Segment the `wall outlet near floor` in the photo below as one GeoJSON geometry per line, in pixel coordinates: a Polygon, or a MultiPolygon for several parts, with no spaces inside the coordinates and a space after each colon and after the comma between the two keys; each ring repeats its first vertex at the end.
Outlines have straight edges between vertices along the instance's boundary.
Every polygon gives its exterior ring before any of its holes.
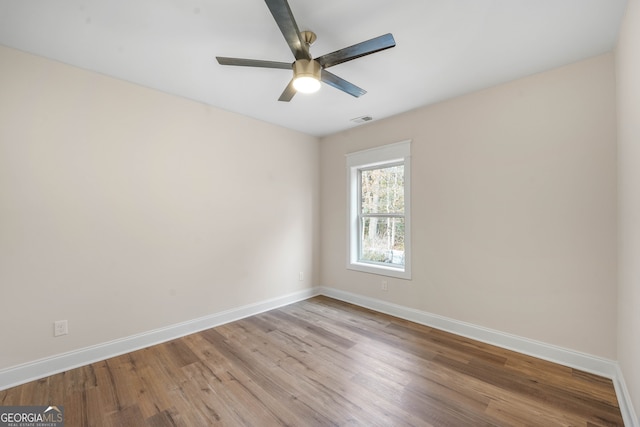
{"type": "Polygon", "coordinates": [[[300,272],[299,273],[299,281],[303,281],[304,279],[304,275],[302,271],[300,272]]]}
{"type": "Polygon", "coordinates": [[[382,291],[388,291],[388,282],[386,280],[382,280],[381,283],[381,287],[382,291]]]}
{"type": "Polygon", "coordinates": [[[58,321],[54,321],[54,336],[55,337],[68,334],[68,321],[66,320],[62,320],[58,321]]]}

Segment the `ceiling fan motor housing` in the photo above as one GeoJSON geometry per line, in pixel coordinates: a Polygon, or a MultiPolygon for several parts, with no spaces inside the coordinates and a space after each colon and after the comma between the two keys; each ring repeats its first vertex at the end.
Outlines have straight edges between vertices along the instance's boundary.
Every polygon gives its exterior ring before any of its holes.
{"type": "Polygon", "coordinates": [[[295,78],[304,77],[309,77],[314,78],[320,81],[321,75],[321,65],[315,60],[311,60],[301,59],[295,61],[293,65],[294,76],[295,78]]]}

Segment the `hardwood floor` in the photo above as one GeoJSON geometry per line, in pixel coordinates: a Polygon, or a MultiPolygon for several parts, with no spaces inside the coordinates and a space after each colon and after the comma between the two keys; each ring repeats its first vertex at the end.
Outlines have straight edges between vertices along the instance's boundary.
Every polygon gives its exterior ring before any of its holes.
{"type": "Polygon", "coordinates": [[[481,343],[324,297],[311,299],[152,347],[69,371],[0,392],[0,405],[64,405],[66,426],[327,426],[331,425],[394,426],[602,426],[623,425],[613,386],[610,380],[481,343]]]}

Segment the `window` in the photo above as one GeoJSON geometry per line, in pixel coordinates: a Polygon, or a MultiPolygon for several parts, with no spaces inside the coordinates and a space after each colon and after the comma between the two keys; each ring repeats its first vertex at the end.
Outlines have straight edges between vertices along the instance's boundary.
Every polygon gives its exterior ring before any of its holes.
{"type": "Polygon", "coordinates": [[[405,141],[347,155],[348,179],[348,204],[349,236],[347,268],[372,273],[407,279],[411,279],[410,234],[410,141],[405,141]]]}

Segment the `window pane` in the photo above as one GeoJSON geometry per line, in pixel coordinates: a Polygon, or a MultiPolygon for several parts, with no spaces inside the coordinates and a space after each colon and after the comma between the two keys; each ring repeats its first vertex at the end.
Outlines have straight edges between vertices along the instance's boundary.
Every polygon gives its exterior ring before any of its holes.
{"type": "Polygon", "coordinates": [[[361,214],[378,213],[395,213],[400,214],[404,213],[404,165],[397,165],[395,166],[361,171],[361,214]]]}
{"type": "Polygon", "coordinates": [[[404,218],[364,217],[361,224],[361,250],[360,261],[385,263],[397,266],[404,266],[405,262],[404,239],[404,235],[405,227],[404,218]]]}

